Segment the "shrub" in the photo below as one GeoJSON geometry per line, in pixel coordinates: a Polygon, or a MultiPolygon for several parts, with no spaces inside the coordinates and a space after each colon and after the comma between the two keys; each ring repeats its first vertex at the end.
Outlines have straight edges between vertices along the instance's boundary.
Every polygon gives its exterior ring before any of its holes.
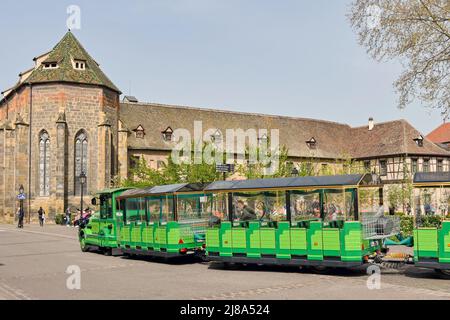
{"type": "Polygon", "coordinates": [[[401,232],[404,237],[412,236],[414,227],[414,217],[412,216],[408,216],[402,215],[400,219],[400,228],[401,232]]]}
{"type": "Polygon", "coordinates": [[[420,227],[440,227],[442,221],[442,217],[441,216],[433,215],[422,215],[420,216],[419,217],[417,223],[420,227]]]}
{"type": "Polygon", "coordinates": [[[56,214],[55,217],[55,223],[61,225],[63,225],[65,223],[64,216],[63,214],[56,214]]]}

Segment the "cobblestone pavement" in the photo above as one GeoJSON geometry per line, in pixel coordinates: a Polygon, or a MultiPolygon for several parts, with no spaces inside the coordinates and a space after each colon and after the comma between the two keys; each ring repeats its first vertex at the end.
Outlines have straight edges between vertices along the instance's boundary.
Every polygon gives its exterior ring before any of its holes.
{"type": "Polygon", "coordinates": [[[0,225],[0,299],[450,299],[450,280],[441,279],[434,271],[407,266],[399,270],[383,269],[381,276],[381,288],[370,290],[367,286],[368,275],[365,270],[335,270],[322,275],[298,268],[251,266],[224,268],[223,264],[211,263],[196,263],[180,260],[169,263],[165,263],[158,259],[134,259],[106,256],[96,253],[82,253],[77,242],[76,229],[51,225],[42,228],[34,225],[25,225],[25,229],[20,230],[11,225],[0,225]],[[79,266],[81,270],[81,290],[68,290],[66,284],[69,276],[66,272],[67,268],[72,265],[79,266]]]}

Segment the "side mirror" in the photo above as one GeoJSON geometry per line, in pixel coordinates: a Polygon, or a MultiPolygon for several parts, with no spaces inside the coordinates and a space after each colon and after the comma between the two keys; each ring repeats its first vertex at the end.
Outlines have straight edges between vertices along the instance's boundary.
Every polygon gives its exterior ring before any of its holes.
{"type": "Polygon", "coordinates": [[[97,203],[96,198],[95,197],[91,199],[91,204],[95,206],[97,203]]]}

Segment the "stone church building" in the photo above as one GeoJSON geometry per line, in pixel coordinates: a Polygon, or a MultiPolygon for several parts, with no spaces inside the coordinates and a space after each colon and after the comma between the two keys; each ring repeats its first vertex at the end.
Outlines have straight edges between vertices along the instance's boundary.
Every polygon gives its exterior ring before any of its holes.
{"type": "MultiPolygon", "coordinates": [[[[174,145],[171,139],[173,131],[178,128],[193,130],[195,121],[201,121],[204,130],[213,128],[216,132],[214,139],[228,128],[251,129],[279,129],[280,143],[288,148],[290,161],[296,164],[306,161],[311,165],[311,172],[319,172],[325,169],[333,170],[343,166],[344,160],[349,158],[359,163],[369,171],[378,173],[386,183],[394,183],[402,179],[405,165],[412,171],[449,171],[450,152],[421,134],[405,120],[377,123],[370,119],[368,124],[360,127],[351,127],[347,124],[302,118],[245,113],[148,103],[140,103],[133,97],[121,97],[121,92],[102,71],[99,64],[89,55],[70,30],[52,50],[34,58],[34,67],[19,74],[19,80],[13,87],[2,92],[0,103],[0,220],[12,220],[19,204],[17,197],[19,188],[22,184],[26,192],[25,212],[35,218],[39,206],[43,207],[50,216],[63,212],[68,207],[79,208],[81,188],[78,177],[82,171],[87,177],[84,193],[89,195],[110,186],[116,177],[128,177],[129,169],[140,159],[145,159],[150,166],[157,169],[165,162],[174,145]]],[[[90,199],[86,195],[86,206],[90,199]]]]}

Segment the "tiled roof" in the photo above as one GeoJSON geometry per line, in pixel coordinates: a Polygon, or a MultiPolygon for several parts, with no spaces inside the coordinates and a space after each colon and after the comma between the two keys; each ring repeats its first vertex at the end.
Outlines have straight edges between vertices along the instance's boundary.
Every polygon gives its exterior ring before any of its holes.
{"type": "Polygon", "coordinates": [[[427,136],[427,138],[435,143],[445,143],[450,142],[450,123],[444,123],[435,129],[430,133],[427,136]]]}
{"type": "Polygon", "coordinates": [[[204,109],[180,106],[175,106],[152,103],[148,104],[137,103],[121,103],[120,117],[125,126],[131,130],[136,129],[140,124],[144,127],[146,134],[143,138],[136,138],[133,133],[129,138],[129,147],[136,149],[152,149],[171,150],[173,146],[162,139],[162,132],[169,127],[173,129],[184,128],[190,131],[192,136],[194,129],[194,121],[202,121],[204,132],[209,129],[219,129],[224,136],[227,129],[267,129],[269,138],[271,129],[279,129],[280,143],[288,146],[291,156],[335,159],[349,152],[343,142],[348,135],[350,129],[348,125],[327,121],[298,118],[224,111],[212,109],[204,109]],[[316,149],[310,149],[305,142],[314,137],[317,141],[316,149]]]}
{"type": "MultiPolygon", "coordinates": [[[[47,56],[41,64],[36,66],[30,75],[26,78],[26,83],[66,82],[86,84],[97,85],[106,87],[121,94],[121,92],[102,71],[97,63],[87,52],[73,34],[69,30],[61,40],[50,52],[39,57],[47,56]],[[82,70],[77,70],[73,67],[72,60],[80,60],[86,62],[86,68],[82,70]],[[44,69],[45,62],[56,62],[59,67],[52,69],[44,69]]],[[[14,88],[20,87],[25,82],[19,82],[14,88]]]]}
{"type": "Polygon", "coordinates": [[[422,155],[437,155],[450,156],[450,153],[437,145],[425,137],[423,140],[423,146],[420,146],[413,140],[423,135],[405,120],[396,120],[387,122],[375,124],[373,129],[369,131],[367,126],[352,128],[352,153],[353,158],[367,158],[401,154],[422,155]]]}
{"type": "Polygon", "coordinates": [[[204,133],[207,129],[220,129],[224,135],[226,128],[246,130],[250,128],[259,129],[279,129],[281,145],[285,145],[289,150],[289,156],[296,157],[334,159],[350,158],[366,158],[402,154],[416,154],[450,156],[449,152],[424,138],[422,148],[413,140],[421,134],[405,120],[399,120],[375,124],[373,130],[369,131],[367,126],[353,128],[349,125],[328,121],[291,117],[235,112],[211,109],[206,109],[150,103],[121,103],[120,118],[126,127],[132,130],[142,125],[146,133],[143,139],[131,134],[128,141],[130,149],[148,149],[171,150],[173,145],[164,141],[161,134],[168,126],[173,129],[184,128],[189,130],[193,136],[194,121],[202,121],[204,133]],[[313,138],[317,141],[315,149],[309,148],[306,142],[313,138]]]}

